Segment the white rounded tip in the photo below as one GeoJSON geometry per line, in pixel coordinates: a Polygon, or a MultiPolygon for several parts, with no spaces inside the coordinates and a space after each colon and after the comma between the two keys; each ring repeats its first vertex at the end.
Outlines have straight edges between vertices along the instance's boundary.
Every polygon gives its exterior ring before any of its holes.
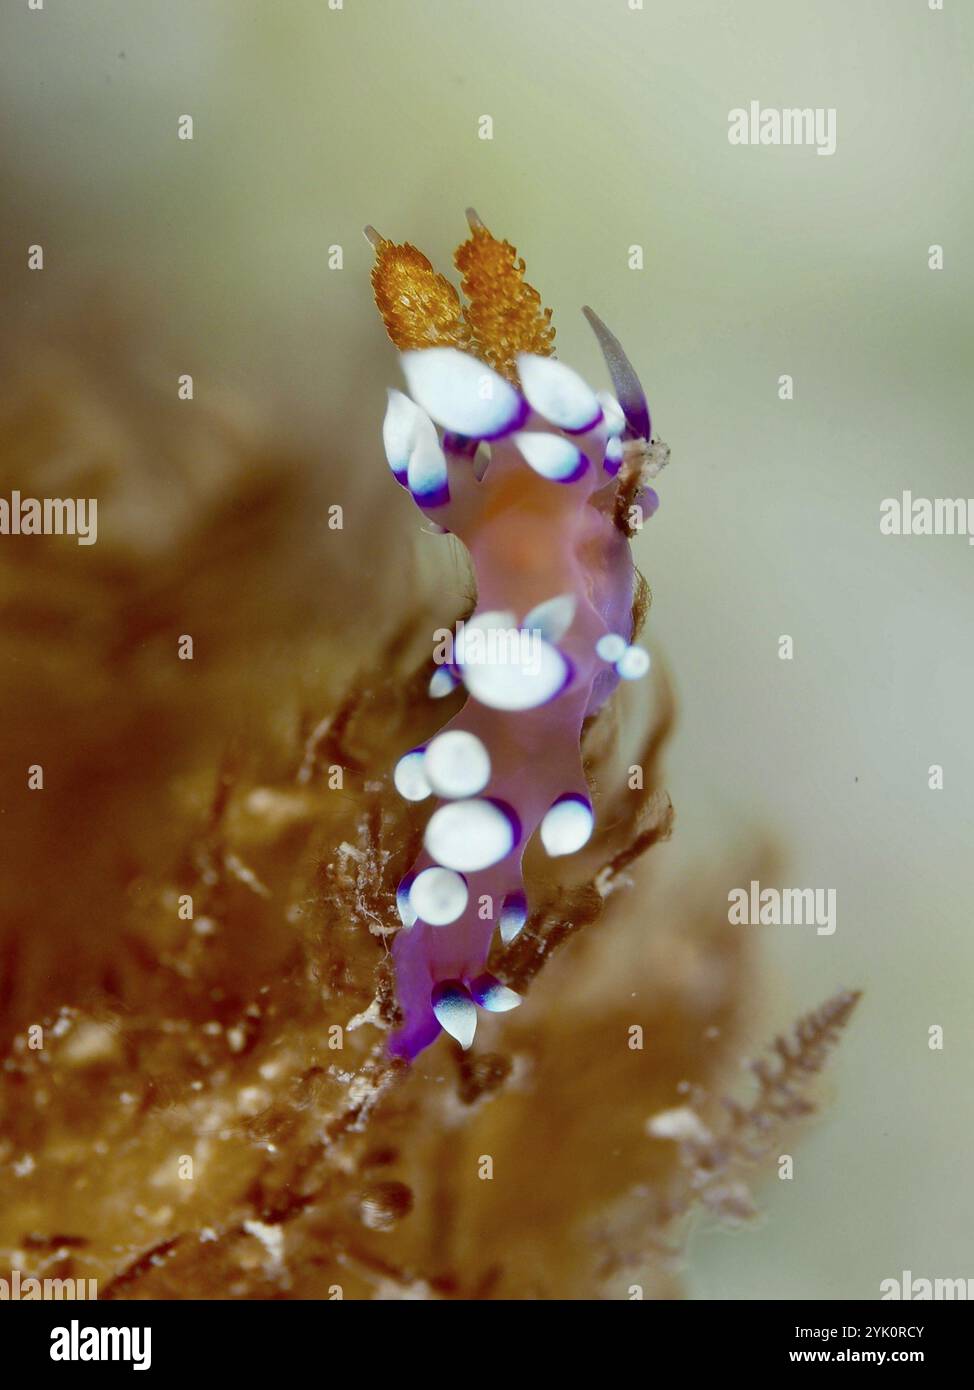
{"type": "Polygon", "coordinates": [[[571,672],[569,664],[558,648],[546,641],[534,631],[518,626],[513,615],[494,613],[478,614],[467,624],[456,648],[457,661],[461,664],[463,681],[470,693],[482,704],[501,710],[520,710],[534,708],[557,696],[567,685],[571,672]]]}
{"type": "Polygon", "coordinates": [[[399,759],[394,771],[393,778],[396,789],[405,800],[420,801],[431,795],[432,789],[425,767],[425,756],[423,747],[412,750],[399,759]]]}
{"type": "Polygon", "coordinates": [[[531,468],[541,476],[555,482],[571,482],[577,480],[585,471],[587,461],[581,451],[569,440],[560,435],[539,431],[519,431],[512,437],[517,449],[531,468]]]}
{"type": "Polygon", "coordinates": [[[486,974],[471,982],[470,991],[477,1004],[491,1012],[500,1013],[512,1010],[521,1004],[522,998],[517,992],[504,985],[492,975],[486,974]]]}
{"type": "Polygon", "coordinates": [[[481,797],[452,802],[440,807],[431,817],[426,829],[425,848],[437,863],[461,873],[477,872],[498,863],[512,851],[517,842],[519,830],[510,813],[496,802],[481,797]]]}
{"type": "Polygon", "coordinates": [[[460,682],[449,668],[442,666],[435,670],[429,682],[428,693],[431,698],[438,699],[443,698],[450,694],[460,682]]]}
{"type": "Polygon", "coordinates": [[[527,903],[524,894],[519,891],[506,896],[502,905],[499,924],[501,938],[504,944],[510,944],[520,934],[527,922],[527,903]]]}
{"type": "Polygon", "coordinates": [[[607,432],[610,437],[620,437],[624,432],[626,423],[624,414],[621,407],[615,397],[608,392],[597,392],[597,398],[603,412],[607,432]]]}
{"type": "Polygon", "coordinates": [[[635,680],[641,678],[649,671],[651,664],[651,658],[649,652],[644,648],[637,646],[628,646],[615,663],[617,672],[622,679],[629,680],[635,680]]]}
{"type": "Polygon", "coordinates": [[[614,476],[620,471],[625,457],[622,438],[616,437],[611,437],[607,440],[603,461],[603,466],[606,472],[614,476]]]}
{"type": "Polygon", "coordinates": [[[523,629],[537,634],[547,642],[556,643],[568,632],[574,619],[577,603],[576,596],[568,592],[538,604],[525,615],[521,625],[523,629]]]}
{"type": "Polygon", "coordinates": [[[389,388],[387,394],[387,407],[382,428],[384,448],[389,466],[399,481],[404,482],[407,474],[410,455],[424,420],[431,424],[428,419],[409,397],[394,388],[389,388]]]}
{"type": "Polygon", "coordinates": [[[583,432],[594,427],[602,419],[602,409],[594,392],[576,372],[556,359],[530,354],[521,354],[517,360],[518,371],[525,396],[533,409],[557,427],[575,433],[583,432]]]}
{"type": "Polygon", "coordinates": [[[615,633],[606,633],[596,641],[595,651],[602,660],[614,665],[625,653],[628,645],[624,637],[615,633]]]}
{"type": "Polygon", "coordinates": [[[413,881],[409,891],[410,904],[419,919],[432,926],[444,926],[456,921],[465,911],[469,896],[466,883],[460,874],[449,869],[434,866],[421,871],[413,881]]]}
{"type": "Polygon", "coordinates": [[[449,431],[477,439],[497,438],[515,428],[526,412],[520,394],[502,377],[475,357],[450,347],[433,347],[402,353],[402,365],[412,397],[435,421],[449,431]]]}
{"type": "Polygon", "coordinates": [[[474,1041],[477,1023],[477,1007],[461,983],[452,983],[438,986],[434,989],[431,1003],[434,1014],[441,1027],[458,1042],[463,1050],[468,1050],[474,1041]]]}
{"type": "Polygon", "coordinates": [[[558,799],[547,812],[540,824],[540,834],[543,846],[550,856],[557,857],[575,853],[589,841],[594,825],[594,817],[591,805],[578,794],[569,794],[558,799]]]}
{"type": "Polygon", "coordinates": [[[447,798],[461,798],[474,796],[488,785],[491,773],[490,757],[484,744],[472,733],[458,729],[449,730],[433,739],[427,748],[425,756],[425,772],[433,789],[439,796],[447,798]]]}

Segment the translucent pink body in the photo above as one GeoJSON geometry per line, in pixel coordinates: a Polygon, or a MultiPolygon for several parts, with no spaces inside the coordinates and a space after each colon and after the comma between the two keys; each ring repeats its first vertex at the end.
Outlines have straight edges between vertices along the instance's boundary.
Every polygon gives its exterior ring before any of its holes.
{"type": "MultiPolygon", "coordinates": [[[[493,441],[487,473],[478,481],[468,446],[445,437],[449,501],[423,508],[432,521],[454,533],[468,548],[477,586],[477,613],[512,611],[519,625],[534,606],[563,594],[575,597],[574,619],[556,644],[571,664],[571,680],[560,694],[536,708],[512,711],[485,706],[472,696],[445,727],[474,733],[490,753],[491,776],[482,796],[499,799],[515,810],[521,833],[511,853],[491,867],[466,874],[470,897],[465,912],[448,926],[432,926],[420,920],[398,931],[393,946],[396,986],[404,1021],[389,1041],[392,1053],[411,1059],[442,1031],[431,1002],[432,990],[444,980],[468,984],[483,975],[502,904],[512,894],[523,892],[522,859],[525,847],[554,802],[568,792],[589,799],[579,751],[583,720],[603,703],[619,681],[614,668],[595,653],[596,642],[609,632],[630,640],[634,571],[628,540],[613,523],[614,477],[604,466],[608,430],[604,418],[583,434],[564,434],[532,411],[520,428],[551,433],[572,441],[588,459],[583,475],[573,482],[556,482],[533,471],[510,436],[493,441]]],[[[425,849],[411,871],[415,874],[435,863],[425,849]]],[[[442,804],[435,798],[416,806],[417,816],[442,804]]]]}

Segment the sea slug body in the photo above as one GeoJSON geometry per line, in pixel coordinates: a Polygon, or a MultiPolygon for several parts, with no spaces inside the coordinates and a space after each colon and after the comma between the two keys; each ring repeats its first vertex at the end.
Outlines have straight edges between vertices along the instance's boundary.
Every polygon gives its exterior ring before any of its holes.
{"type": "Polygon", "coordinates": [[[523,929],[529,912],[521,859],[535,831],[549,856],[573,855],[590,839],[595,818],[579,750],[583,721],[598,710],[622,679],[636,679],[649,669],[649,653],[631,644],[635,576],[628,535],[615,521],[618,475],[626,456],[645,456],[652,428],[642,389],[618,342],[588,309],[617,394],[596,393],[574,370],[553,357],[550,313],[523,279],[523,263],[471,213],[471,236],[456,252],[468,305],[413,246],[395,246],[367,228],[377,254],[372,286],[391,337],[399,348],[408,393],[390,389],[382,436],[390,469],[429,519],[464,542],[477,585],[477,607],[440,659],[428,691],[433,699],[449,694],[461,681],[469,694],[462,708],[426,746],[405,751],[394,772],[395,788],[407,800],[431,807],[421,852],[396,894],[402,925],[392,947],[401,1023],[389,1041],[392,1054],[411,1059],[445,1030],[466,1049],[475,1037],[478,1011],[507,1012],[521,998],[485,970],[495,930],[507,944],[523,929]]]}

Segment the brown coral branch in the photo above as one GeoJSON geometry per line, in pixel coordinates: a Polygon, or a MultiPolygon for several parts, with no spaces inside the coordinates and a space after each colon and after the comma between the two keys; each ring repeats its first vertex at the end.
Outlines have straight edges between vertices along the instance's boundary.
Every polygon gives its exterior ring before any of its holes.
{"type": "Polygon", "coordinates": [[[780,1035],[774,1040],[771,1057],[754,1059],[749,1066],[758,1083],[757,1094],[748,1106],[726,1095],[719,1100],[727,1119],[710,1127],[699,1111],[706,1109],[705,1098],[698,1095],[695,1106],[654,1118],[647,1127],[651,1133],[677,1139],[684,1182],[682,1193],[671,1200],[670,1212],[686,1211],[696,1200],[730,1221],[745,1219],[753,1212],[753,1203],[742,1178],[747,1169],[767,1158],[783,1125],[812,1115],[816,1107],[808,1092],[838,1040],[861,996],[861,991],[841,990],[819,1007],[800,1018],[789,1035],[780,1035]]]}

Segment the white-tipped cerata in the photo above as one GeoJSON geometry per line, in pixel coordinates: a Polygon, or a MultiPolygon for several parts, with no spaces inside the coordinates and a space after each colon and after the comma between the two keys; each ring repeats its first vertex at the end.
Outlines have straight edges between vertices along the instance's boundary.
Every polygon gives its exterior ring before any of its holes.
{"type": "Polygon", "coordinates": [[[586,456],[569,440],[562,436],[539,431],[518,431],[513,437],[519,452],[532,469],[541,476],[555,482],[566,483],[577,481],[585,473],[588,463],[586,456]]]}
{"type": "Polygon", "coordinates": [[[629,680],[639,679],[649,671],[651,664],[651,658],[649,652],[644,648],[632,645],[627,647],[615,663],[616,671],[622,679],[629,680]]]}
{"type": "Polygon", "coordinates": [[[476,1003],[488,1011],[497,1013],[506,1012],[518,1007],[522,1001],[522,997],[490,974],[485,974],[470,982],[470,992],[476,1003]]]}
{"type": "Polygon", "coordinates": [[[411,903],[410,894],[410,889],[415,877],[413,874],[408,874],[399,884],[396,891],[396,900],[397,910],[404,927],[409,928],[413,926],[417,919],[417,914],[411,903]]]}
{"type": "Polygon", "coordinates": [[[575,853],[585,845],[590,838],[594,824],[594,817],[591,805],[586,799],[574,792],[557,799],[540,823],[540,836],[545,849],[550,856],[557,857],[575,853]]]}
{"type": "Polygon", "coordinates": [[[427,422],[428,428],[421,424],[409,456],[406,479],[407,486],[420,505],[438,505],[449,500],[448,476],[446,459],[437,434],[431,422],[427,422]]]}
{"type": "Polygon", "coordinates": [[[576,596],[570,593],[565,593],[538,604],[525,615],[521,625],[524,630],[537,633],[548,643],[557,643],[570,628],[574,618],[577,606],[576,596]]]}
{"type": "Polygon", "coordinates": [[[382,429],[384,448],[389,466],[399,482],[405,486],[409,462],[409,458],[423,421],[432,424],[416,404],[400,391],[390,387],[388,391],[388,401],[382,429]]]}
{"type": "Polygon", "coordinates": [[[390,388],[386,413],[383,424],[383,442],[389,464],[398,481],[412,492],[421,505],[435,505],[449,500],[448,480],[446,460],[433,422],[428,415],[403,393],[390,388]]]}
{"type": "Polygon", "coordinates": [[[397,763],[394,772],[394,784],[400,795],[411,801],[420,801],[431,795],[432,788],[425,769],[425,754],[423,748],[417,748],[406,753],[397,763]]]}
{"type": "Polygon", "coordinates": [[[575,371],[556,359],[530,354],[520,354],[517,359],[518,372],[525,396],[533,409],[551,423],[571,433],[582,433],[594,427],[602,419],[602,409],[594,392],[575,371]]]}
{"type": "Polygon", "coordinates": [[[457,729],[447,731],[435,737],[427,748],[425,756],[425,772],[434,791],[443,798],[461,798],[474,796],[486,787],[491,775],[490,757],[482,741],[475,735],[467,731],[457,729]]]}
{"type": "Polygon", "coordinates": [[[455,648],[455,656],[458,664],[462,664],[467,660],[476,661],[485,659],[483,653],[493,646],[497,646],[499,639],[489,635],[495,632],[505,634],[509,630],[517,630],[518,626],[514,612],[509,610],[484,610],[476,613],[458,629],[455,648]]]}
{"type": "Polygon", "coordinates": [[[617,475],[621,468],[625,457],[622,438],[614,436],[608,439],[606,444],[603,461],[603,469],[611,476],[617,475]]]}
{"type": "Polygon", "coordinates": [[[457,920],[466,908],[469,896],[466,882],[459,873],[439,866],[434,866],[421,871],[413,881],[409,891],[410,903],[418,918],[432,926],[445,926],[457,920]]]}
{"type": "Polygon", "coordinates": [[[500,803],[484,798],[474,798],[449,803],[440,807],[429,820],[425,835],[425,846],[430,856],[440,864],[462,873],[474,872],[488,868],[504,859],[516,845],[520,832],[514,812],[500,803]]]}
{"type": "Polygon", "coordinates": [[[607,434],[611,437],[619,437],[623,434],[626,424],[625,416],[619,403],[610,392],[597,392],[597,398],[602,408],[607,434]]]}
{"type": "Polygon", "coordinates": [[[431,999],[434,1014],[441,1027],[458,1042],[463,1050],[468,1050],[474,1041],[477,1023],[477,1009],[473,1000],[460,982],[446,982],[434,988],[431,999]]]}
{"type": "Polygon", "coordinates": [[[412,397],[435,421],[449,431],[478,439],[498,439],[518,426],[525,414],[524,402],[518,392],[502,377],[476,358],[451,347],[435,347],[402,353],[402,365],[412,397]]]}
{"type": "Polygon", "coordinates": [[[504,899],[501,910],[499,922],[501,939],[506,944],[510,944],[522,931],[527,921],[527,902],[524,893],[518,890],[507,895],[504,899]]]}
{"type": "Polygon", "coordinates": [[[429,682],[428,693],[431,698],[438,699],[446,697],[455,689],[460,682],[458,677],[447,666],[440,666],[434,672],[429,682]]]}
{"type": "Polygon", "coordinates": [[[628,645],[624,637],[616,633],[606,633],[596,641],[595,649],[598,656],[603,660],[614,665],[624,654],[628,645]]]}
{"type": "Polygon", "coordinates": [[[456,656],[465,686],[478,701],[492,708],[511,711],[535,708],[556,697],[565,689],[571,678],[571,667],[559,649],[531,630],[518,627],[512,615],[485,613],[477,615],[467,623],[456,645],[456,656]]]}

